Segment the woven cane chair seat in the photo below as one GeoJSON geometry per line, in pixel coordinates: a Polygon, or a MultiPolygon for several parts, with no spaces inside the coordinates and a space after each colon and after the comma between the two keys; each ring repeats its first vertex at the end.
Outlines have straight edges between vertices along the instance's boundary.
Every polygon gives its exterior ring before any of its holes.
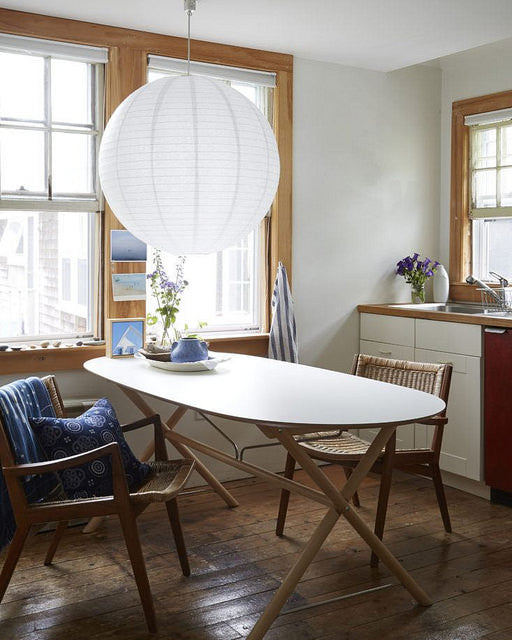
{"type": "Polygon", "coordinates": [[[135,492],[130,494],[130,500],[133,502],[167,502],[182,489],[188,478],[193,468],[193,461],[188,459],[181,459],[179,460],[148,462],[152,472],[145,483],[135,492]]]}

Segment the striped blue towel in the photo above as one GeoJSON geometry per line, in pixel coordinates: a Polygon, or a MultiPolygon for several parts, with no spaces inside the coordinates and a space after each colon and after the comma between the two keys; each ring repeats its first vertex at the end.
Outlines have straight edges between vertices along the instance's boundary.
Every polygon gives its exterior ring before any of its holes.
{"type": "Polygon", "coordinates": [[[285,267],[279,262],[271,304],[272,312],[272,320],[270,332],[269,347],[269,357],[278,360],[298,363],[298,350],[296,326],[292,298],[285,267]]]}

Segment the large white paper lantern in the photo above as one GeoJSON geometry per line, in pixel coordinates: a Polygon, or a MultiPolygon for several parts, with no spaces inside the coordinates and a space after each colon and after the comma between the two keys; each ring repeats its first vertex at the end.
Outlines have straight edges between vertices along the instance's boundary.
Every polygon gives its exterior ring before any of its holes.
{"type": "Polygon", "coordinates": [[[227,85],[211,78],[198,76],[175,76],[154,81],[140,88],[125,99],[112,115],[105,129],[99,156],[99,169],[101,184],[107,200],[117,218],[133,234],[150,245],[177,255],[215,252],[233,245],[255,228],[271,206],[279,181],[279,156],[273,131],[262,112],[244,96],[227,85]]]}

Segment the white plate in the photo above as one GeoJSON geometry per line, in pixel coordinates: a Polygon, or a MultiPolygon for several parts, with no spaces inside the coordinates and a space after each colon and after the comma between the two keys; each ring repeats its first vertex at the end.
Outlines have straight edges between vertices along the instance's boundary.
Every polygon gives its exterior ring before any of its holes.
{"type": "Polygon", "coordinates": [[[152,360],[141,356],[149,365],[167,371],[184,372],[205,371],[214,370],[219,363],[229,360],[230,356],[219,356],[214,357],[210,356],[208,360],[192,362],[179,363],[177,362],[152,360]]]}

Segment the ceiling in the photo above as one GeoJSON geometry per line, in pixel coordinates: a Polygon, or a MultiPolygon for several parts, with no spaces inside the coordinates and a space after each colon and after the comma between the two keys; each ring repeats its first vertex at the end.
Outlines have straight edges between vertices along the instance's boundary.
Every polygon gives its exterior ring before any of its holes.
{"type": "MultiPolygon", "coordinates": [[[[423,62],[506,38],[512,37],[512,0],[198,0],[198,9],[192,20],[192,34],[195,38],[289,53],[299,57],[332,62],[375,70],[388,71],[423,62]]],[[[0,2],[2,7],[181,36],[186,34],[186,23],[182,0],[13,0],[0,2]]]]}

